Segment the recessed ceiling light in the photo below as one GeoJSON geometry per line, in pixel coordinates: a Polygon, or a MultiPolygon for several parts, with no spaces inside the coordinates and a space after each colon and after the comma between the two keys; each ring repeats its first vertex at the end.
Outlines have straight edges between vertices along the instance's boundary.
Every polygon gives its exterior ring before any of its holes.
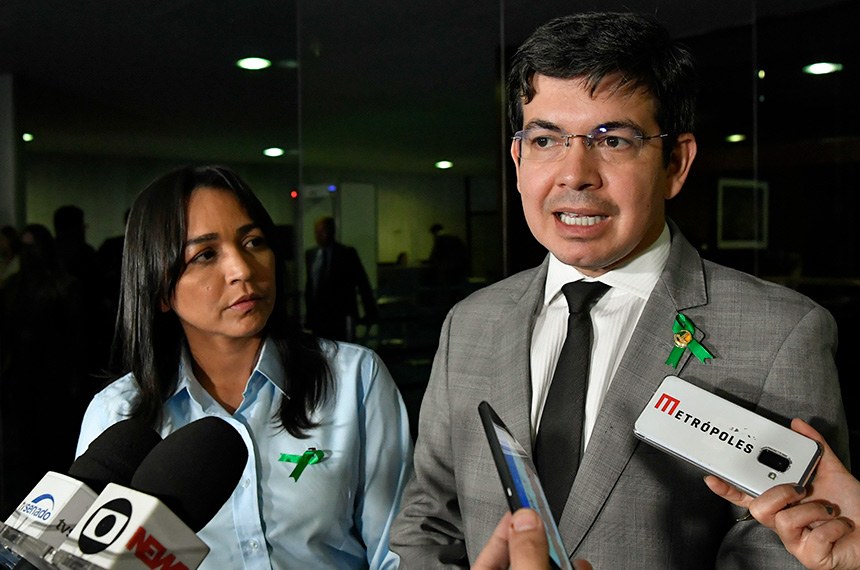
{"type": "Polygon", "coordinates": [[[843,69],[843,65],[839,63],[823,62],[818,62],[803,67],[803,71],[808,74],[817,75],[821,75],[828,74],[840,71],[843,69]]]}
{"type": "Polygon", "coordinates": [[[25,142],[31,142],[34,140],[34,136],[30,133],[23,133],[22,136],[22,140],[25,142]]]}
{"type": "Polygon", "coordinates": [[[258,57],[248,57],[237,60],[236,65],[241,68],[248,70],[257,70],[264,69],[271,66],[272,64],[270,60],[258,57]]]}
{"type": "Polygon", "coordinates": [[[272,147],[264,150],[263,153],[265,156],[272,157],[279,157],[285,154],[284,149],[276,147],[272,147]]]}
{"type": "Polygon", "coordinates": [[[746,140],[746,135],[738,133],[739,134],[732,134],[727,136],[725,140],[728,142],[733,143],[741,142],[745,140],[746,140]]]}
{"type": "Polygon", "coordinates": [[[757,75],[759,79],[764,79],[766,74],[764,69],[760,70],[759,70],[757,75]]]}
{"type": "Polygon", "coordinates": [[[450,161],[444,160],[442,160],[435,163],[435,167],[439,169],[449,169],[453,167],[453,163],[450,161]]]}

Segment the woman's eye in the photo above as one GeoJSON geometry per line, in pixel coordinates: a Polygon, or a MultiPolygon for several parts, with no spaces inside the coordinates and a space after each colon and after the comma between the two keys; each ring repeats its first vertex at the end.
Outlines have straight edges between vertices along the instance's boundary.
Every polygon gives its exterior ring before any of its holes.
{"type": "Polygon", "coordinates": [[[189,263],[204,263],[214,258],[215,254],[213,250],[205,250],[193,256],[189,263]]]}
{"type": "Polygon", "coordinates": [[[252,236],[247,239],[245,243],[247,248],[257,248],[266,246],[266,242],[264,237],[260,236],[252,236]]]}

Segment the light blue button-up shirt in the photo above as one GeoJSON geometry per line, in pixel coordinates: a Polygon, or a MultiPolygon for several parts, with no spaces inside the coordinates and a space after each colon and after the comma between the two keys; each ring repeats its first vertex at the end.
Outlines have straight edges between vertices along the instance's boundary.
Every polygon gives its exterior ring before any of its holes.
{"type": "MultiPolygon", "coordinates": [[[[198,534],[212,549],[199,568],[212,570],[314,568],[357,568],[386,569],[398,567],[399,559],[388,547],[389,529],[399,508],[401,492],[412,470],[412,446],[407,415],[399,393],[381,359],[369,349],[348,343],[325,344],[334,379],[335,393],[313,418],[321,424],[304,439],[295,438],[271,420],[279,408],[287,379],[275,346],[267,339],[245,389],[242,403],[232,416],[202,388],[193,375],[188,352],[183,350],[176,392],[164,403],[163,437],[190,422],[209,415],[223,418],[237,429],[247,446],[249,458],[239,483],[224,506],[198,534]],[[310,447],[326,451],[322,461],[308,465],[297,481],[289,477],[296,463],[280,461],[282,454],[300,455],[310,447]]],[[[139,391],[132,374],[117,380],[95,396],[84,416],[76,455],[109,426],[126,418],[139,391]]]]}

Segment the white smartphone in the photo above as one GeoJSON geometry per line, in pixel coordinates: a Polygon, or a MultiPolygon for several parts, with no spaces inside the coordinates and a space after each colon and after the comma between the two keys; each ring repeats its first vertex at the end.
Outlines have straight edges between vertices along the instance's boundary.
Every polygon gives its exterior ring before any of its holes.
{"type": "Polygon", "coordinates": [[[530,508],[536,511],[542,520],[548,540],[550,564],[552,569],[573,570],[535,469],[530,458],[522,446],[515,438],[492,408],[486,401],[482,401],[478,407],[480,416],[511,512],[524,507],[530,508]]]}
{"type": "Polygon", "coordinates": [[[635,423],[634,434],[644,441],[670,454],[690,462],[705,471],[721,478],[754,497],[777,484],[788,483],[805,486],[809,481],[822,453],[822,447],[815,441],[675,376],[667,376],[663,381],[635,423]]]}

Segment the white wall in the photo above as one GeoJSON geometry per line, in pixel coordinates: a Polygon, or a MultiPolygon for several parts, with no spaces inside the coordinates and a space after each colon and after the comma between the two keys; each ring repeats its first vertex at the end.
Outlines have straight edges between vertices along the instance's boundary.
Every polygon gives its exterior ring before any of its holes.
{"type": "Polygon", "coordinates": [[[410,263],[417,264],[428,258],[432,245],[432,235],[429,231],[430,226],[437,222],[443,224],[445,232],[466,239],[466,191],[463,178],[455,174],[442,173],[425,176],[350,172],[339,173],[335,176],[311,171],[305,174],[310,183],[371,184],[376,188],[376,214],[378,263],[394,263],[400,252],[406,252],[410,263]]]}

